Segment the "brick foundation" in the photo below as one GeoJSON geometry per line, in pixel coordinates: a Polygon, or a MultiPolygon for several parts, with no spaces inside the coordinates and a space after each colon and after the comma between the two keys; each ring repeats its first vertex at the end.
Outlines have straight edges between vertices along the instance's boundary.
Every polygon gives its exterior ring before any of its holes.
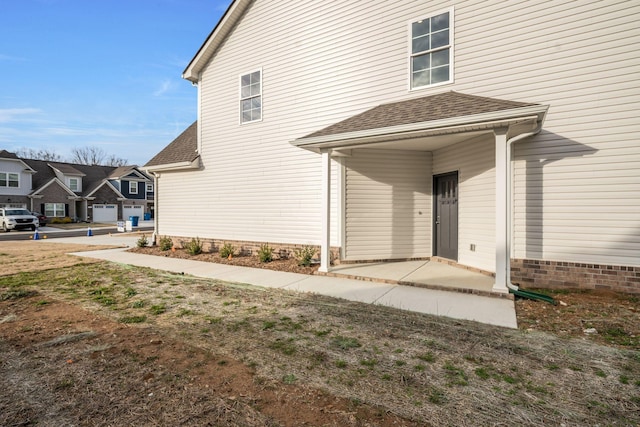
{"type": "Polygon", "coordinates": [[[640,294],[640,267],[578,263],[540,260],[512,259],[511,264],[511,281],[525,288],[568,289],[580,289],[605,290],[633,294],[640,294]]]}

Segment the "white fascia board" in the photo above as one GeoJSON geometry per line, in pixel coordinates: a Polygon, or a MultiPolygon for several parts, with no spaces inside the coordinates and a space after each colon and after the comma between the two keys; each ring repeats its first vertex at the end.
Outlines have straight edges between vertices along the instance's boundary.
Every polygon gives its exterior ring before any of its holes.
{"type": "Polygon", "coordinates": [[[199,82],[201,71],[230,32],[231,32],[251,1],[252,0],[234,0],[228,8],[216,26],[185,69],[181,77],[194,83],[199,82]]]}
{"type": "Polygon", "coordinates": [[[410,137],[419,137],[470,131],[507,126],[529,120],[543,121],[549,106],[547,105],[537,105],[512,109],[450,118],[425,122],[421,122],[336,134],[307,138],[296,139],[290,143],[295,146],[303,148],[325,148],[346,147],[352,145],[358,145],[381,141],[393,136],[410,137]]]}
{"type": "Polygon", "coordinates": [[[199,155],[196,159],[190,162],[187,161],[168,164],[159,165],[147,167],[144,170],[149,173],[172,171],[184,170],[200,169],[200,159],[199,155]]]}
{"type": "Polygon", "coordinates": [[[21,159],[7,158],[2,158],[2,160],[8,161],[12,161],[20,163],[24,166],[25,170],[22,171],[22,173],[33,174],[38,173],[34,170],[21,159]]]}

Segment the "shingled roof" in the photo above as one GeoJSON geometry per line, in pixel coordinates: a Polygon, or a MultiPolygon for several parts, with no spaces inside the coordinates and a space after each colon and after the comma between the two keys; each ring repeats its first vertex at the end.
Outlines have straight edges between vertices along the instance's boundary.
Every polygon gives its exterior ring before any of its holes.
{"type": "Polygon", "coordinates": [[[75,194],[81,195],[85,195],[107,178],[115,168],[111,166],[88,165],[74,164],[28,159],[22,160],[30,167],[37,172],[33,178],[32,184],[34,189],[38,189],[56,177],[53,167],[61,171],[73,171],[73,175],[79,175],[83,176],[83,191],[75,194]]]}
{"type": "Polygon", "coordinates": [[[538,105],[527,103],[508,101],[471,95],[451,91],[425,97],[380,105],[327,127],[299,139],[301,140],[317,137],[390,127],[401,125],[426,122],[499,111],[538,105]]]}
{"type": "Polygon", "coordinates": [[[175,139],[148,162],[143,167],[147,167],[172,164],[184,162],[193,162],[198,157],[197,148],[197,120],[185,130],[175,139]]]}
{"type": "Polygon", "coordinates": [[[20,160],[18,156],[15,153],[9,152],[3,149],[4,150],[0,150],[0,158],[20,160]]]}

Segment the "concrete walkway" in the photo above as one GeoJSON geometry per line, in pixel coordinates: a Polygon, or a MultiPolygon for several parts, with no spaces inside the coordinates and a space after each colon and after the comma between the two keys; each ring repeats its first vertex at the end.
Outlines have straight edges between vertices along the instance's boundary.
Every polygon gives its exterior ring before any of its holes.
{"type": "Polygon", "coordinates": [[[475,321],[504,327],[517,328],[514,301],[507,298],[488,297],[477,295],[370,281],[336,277],[309,275],[276,271],[149,255],[126,252],[128,247],[133,247],[138,237],[125,234],[112,234],[114,235],[52,239],[49,242],[123,246],[119,248],[73,253],[73,255],[156,269],[231,282],[244,283],[257,286],[320,294],[365,303],[382,305],[417,312],[475,321]]]}

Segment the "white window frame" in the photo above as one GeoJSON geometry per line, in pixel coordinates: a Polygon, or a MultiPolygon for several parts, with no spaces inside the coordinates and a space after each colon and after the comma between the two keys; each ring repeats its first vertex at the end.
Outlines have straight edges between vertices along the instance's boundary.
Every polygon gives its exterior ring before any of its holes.
{"type": "Polygon", "coordinates": [[[0,172],[0,174],[4,175],[5,176],[4,181],[7,183],[4,185],[0,185],[0,187],[7,188],[20,188],[20,173],[12,172],[0,172]],[[16,182],[18,184],[15,186],[11,186],[10,183],[12,182],[16,182]],[[15,176],[15,179],[11,180],[11,176],[15,176]]]}
{"type": "Polygon", "coordinates": [[[454,7],[452,7],[431,13],[417,19],[412,19],[408,24],[408,87],[410,91],[436,87],[454,83],[454,43],[455,37],[454,33],[455,23],[454,7]],[[448,45],[420,52],[414,54],[412,50],[413,35],[413,31],[412,27],[414,23],[428,19],[449,12],[449,41],[448,45]],[[413,82],[413,58],[419,56],[443,50],[449,49],[449,79],[438,83],[423,85],[414,87],[413,82]]]}
{"type": "Polygon", "coordinates": [[[138,194],[138,182],[136,181],[129,181],[129,194],[138,194]]]}
{"type": "Polygon", "coordinates": [[[147,183],[146,186],[146,192],[152,192],[154,191],[153,186],[153,184],[151,183],[147,183]]]}
{"type": "Polygon", "coordinates": [[[239,121],[240,125],[245,124],[260,122],[263,120],[263,72],[262,67],[239,75],[239,84],[238,88],[239,92],[239,121]],[[257,72],[261,73],[260,74],[260,89],[259,94],[256,95],[243,97],[242,92],[242,78],[245,76],[250,75],[257,72]],[[260,118],[246,121],[243,120],[243,106],[242,108],[243,101],[245,101],[254,98],[260,98],[260,118]]]}
{"type": "Polygon", "coordinates": [[[65,204],[63,203],[45,203],[44,206],[44,212],[41,212],[48,217],[65,217],[65,204]],[[52,207],[52,209],[49,209],[48,206],[52,207]]]}
{"type": "Polygon", "coordinates": [[[81,188],[81,182],[80,178],[73,177],[69,177],[71,178],[68,178],[68,182],[67,184],[70,190],[74,192],[78,192],[82,191],[81,188]],[[72,183],[74,182],[76,183],[76,187],[74,190],[72,183]]]}

